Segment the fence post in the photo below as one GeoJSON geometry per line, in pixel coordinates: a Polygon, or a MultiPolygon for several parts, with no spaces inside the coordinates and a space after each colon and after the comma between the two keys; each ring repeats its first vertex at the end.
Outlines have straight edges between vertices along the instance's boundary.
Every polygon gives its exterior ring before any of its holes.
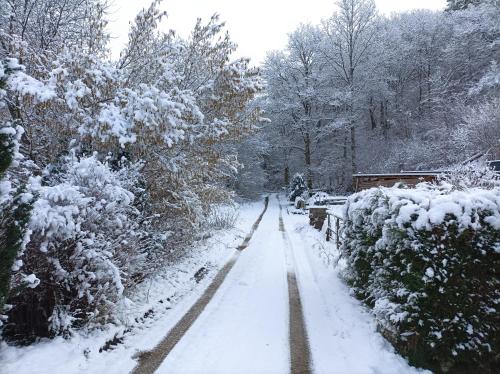
{"type": "Polygon", "coordinates": [[[334,217],[336,218],[335,222],[336,230],[336,244],[338,250],[340,242],[339,238],[340,224],[339,219],[338,217],[334,217]]]}
{"type": "Polygon", "coordinates": [[[330,236],[331,232],[330,234],[331,227],[330,214],[327,214],[328,219],[327,228],[326,237],[326,241],[330,241],[330,236]]]}

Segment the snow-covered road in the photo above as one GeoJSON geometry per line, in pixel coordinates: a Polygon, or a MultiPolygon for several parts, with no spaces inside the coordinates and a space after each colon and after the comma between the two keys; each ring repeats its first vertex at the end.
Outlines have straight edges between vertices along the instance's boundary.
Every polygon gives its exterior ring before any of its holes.
{"type": "Polygon", "coordinates": [[[289,338],[292,333],[289,324],[293,316],[289,316],[289,282],[287,273],[295,273],[298,285],[311,355],[310,371],[317,373],[406,373],[415,371],[399,356],[395,354],[390,346],[375,330],[375,326],[369,314],[363,310],[360,304],[350,296],[348,290],[338,277],[335,269],[326,266],[313,250],[314,232],[304,225],[305,217],[288,215],[284,209],[283,224],[280,228],[280,205],[276,196],[271,196],[269,207],[253,237],[229,274],[201,315],[167,357],[156,373],[290,373],[293,351],[289,338]]]}
{"type": "Polygon", "coordinates": [[[281,235],[278,230],[277,205],[276,199],[271,199],[269,207],[247,248],[243,251],[227,278],[199,318],[158,369],[157,373],[286,373],[288,369],[288,296],[285,263],[281,235]]]}

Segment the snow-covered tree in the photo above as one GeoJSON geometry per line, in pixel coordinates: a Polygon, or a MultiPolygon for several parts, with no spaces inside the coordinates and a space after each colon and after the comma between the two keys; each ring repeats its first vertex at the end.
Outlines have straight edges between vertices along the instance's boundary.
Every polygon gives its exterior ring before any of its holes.
{"type": "Polygon", "coordinates": [[[268,159],[270,145],[264,136],[266,133],[260,132],[255,135],[248,138],[238,146],[238,161],[241,165],[239,172],[235,177],[235,190],[237,194],[245,198],[254,198],[259,197],[266,188],[268,177],[266,170],[266,163],[268,159]]]}
{"type": "Polygon", "coordinates": [[[204,217],[232,197],[231,186],[241,165],[238,161],[238,143],[257,130],[261,117],[261,110],[250,102],[264,87],[258,70],[251,67],[248,59],[231,59],[236,48],[217,15],[207,22],[197,21],[190,37],[183,39],[170,32],[161,32],[160,24],[167,19],[157,0],[139,13],[130,29],[129,41],[117,62],[108,60],[107,1],[2,0],[0,14],[0,112],[3,160],[1,182],[1,230],[7,229],[18,200],[33,207],[32,212],[17,220],[21,226],[14,244],[1,242],[0,254],[9,260],[2,263],[0,301],[12,304],[4,334],[26,339],[63,333],[70,329],[113,319],[114,306],[123,298],[123,293],[165,265],[174,252],[186,247],[193,238],[204,217]],[[24,163],[13,167],[8,156],[18,152],[24,163]],[[33,320],[28,319],[34,309],[44,311],[33,320]],[[24,225],[30,235],[23,235],[24,225]]]}
{"type": "Polygon", "coordinates": [[[467,8],[467,7],[471,5],[475,5],[479,4],[482,0],[447,0],[447,9],[450,10],[463,10],[467,8]]]}
{"type": "Polygon", "coordinates": [[[467,112],[464,117],[464,122],[458,125],[453,134],[454,141],[457,147],[467,154],[472,154],[480,152],[488,155],[494,159],[500,159],[500,97],[495,99],[467,108],[467,112]]]}
{"type": "MultiPolygon", "coordinates": [[[[300,70],[286,66],[293,54],[290,48],[269,55],[265,67],[269,95],[265,105],[272,123],[265,131],[274,140],[268,166],[275,176],[277,170],[286,175],[285,171],[306,169],[306,163],[300,159],[305,148],[293,124],[294,112],[300,109],[303,98],[312,98],[317,108],[309,131],[311,135],[311,160],[310,164],[315,186],[343,190],[351,189],[351,172],[382,172],[442,168],[464,160],[479,152],[489,152],[489,157],[498,158],[495,134],[497,120],[494,110],[499,93],[498,75],[500,36],[498,25],[500,7],[495,0],[481,1],[454,11],[437,12],[417,10],[384,17],[378,16],[373,1],[347,0],[338,2],[338,11],[324,22],[317,35],[318,45],[307,44],[321,58],[315,59],[316,69],[312,75],[314,84],[308,95],[294,88],[302,82],[289,72],[300,70]],[[281,82],[291,81],[289,87],[281,82]]],[[[281,178],[272,180],[276,184],[284,184],[281,178]]],[[[296,33],[301,36],[305,32],[299,28],[296,33]]]]}
{"type": "Polygon", "coordinates": [[[377,15],[374,0],[341,0],[336,3],[340,10],[324,23],[327,47],[322,50],[329,67],[332,78],[343,92],[342,105],[345,111],[345,120],[350,136],[350,152],[352,172],[357,172],[356,151],[356,128],[359,121],[357,117],[359,106],[358,100],[362,84],[360,78],[360,69],[365,66],[377,35],[376,21],[377,15]]]}
{"type": "Polygon", "coordinates": [[[238,169],[237,153],[234,142],[253,132],[260,118],[260,109],[247,106],[253,98],[263,87],[258,70],[251,68],[247,59],[230,60],[236,46],[230,39],[217,15],[213,16],[206,25],[199,19],[187,41],[176,37],[170,32],[164,34],[157,31],[158,25],[165,15],[158,10],[158,2],[154,2],[150,7],[139,14],[129,36],[129,43],[122,54],[118,67],[125,73],[127,85],[105,112],[103,120],[107,129],[113,129],[117,123],[124,135],[120,143],[132,156],[146,161],[143,174],[150,199],[148,206],[150,213],[157,215],[157,224],[177,227],[176,232],[185,237],[186,233],[183,228],[196,225],[212,204],[228,201],[232,193],[226,188],[238,169]]]}
{"type": "Polygon", "coordinates": [[[303,194],[307,192],[308,188],[305,180],[303,175],[298,173],[296,173],[292,179],[289,188],[289,196],[288,196],[290,201],[295,201],[297,197],[301,197],[303,194]]]}
{"type": "MultiPolygon", "coordinates": [[[[268,82],[267,113],[280,128],[279,132],[283,137],[278,144],[286,158],[290,155],[290,151],[301,152],[306,172],[307,185],[312,188],[313,181],[312,168],[312,159],[321,129],[325,109],[327,105],[321,73],[324,66],[318,48],[322,37],[319,29],[310,25],[302,25],[294,33],[290,34],[286,53],[274,53],[269,55],[265,64],[265,76],[268,82]],[[292,136],[292,144],[285,139],[292,136]]],[[[285,172],[287,173],[290,166],[286,163],[285,172]]]]}

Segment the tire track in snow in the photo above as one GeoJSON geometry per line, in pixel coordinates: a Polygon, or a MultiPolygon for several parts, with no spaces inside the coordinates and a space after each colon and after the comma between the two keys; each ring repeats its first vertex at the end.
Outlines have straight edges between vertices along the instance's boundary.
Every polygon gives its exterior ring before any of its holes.
{"type": "Polygon", "coordinates": [[[250,232],[245,238],[241,245],[236,248],[240,251],[241,251],[248,247],[248,245],[254,233],[257,229],[268,207],[269,197],[267,197],[269,196],[265,197],[265,206],[263,211],[253,225],[250,232]]]}
{"type": "Polygon", "coordinates": [[[168,333],[166,337],[152,350],[141,353],[138,357],[138,363],[132,372],[134,374],[153,374],[159,367],[168,355],[189,329],[200,315],[211,300],[235,264],[240,254],[248,245],[254,233],[257,229],[268,207],[269,197],[265,197],[265,204],[262,212],[252,227],[250,233],[246,236],[244,240],[232,257],[218,273],[202,295],[168,333]]]}
{"type": "MultiPolygon", "coordinates": [[[[286,232],[282,215],[282,207],[280,201],[279,204],[280,211],[279,216],[279,229],[282,233],[283,239],[285,243],[285,254],[287,265],[287,277],[289,300],[289,332],[290,356],[291,374],[302,374],[311,373],[311,357],[309,343],[305,323],[303,310],[295,270],[295,259],[293,254],[291,242],[286,232]]],[[[279,202],[279,196],[276,196],[279,202]]]]}

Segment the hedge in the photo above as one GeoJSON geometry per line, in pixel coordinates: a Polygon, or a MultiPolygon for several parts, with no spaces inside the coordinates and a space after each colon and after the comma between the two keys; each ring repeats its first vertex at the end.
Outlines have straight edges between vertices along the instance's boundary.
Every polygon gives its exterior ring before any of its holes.
{"type": "Polygon", "coordinates": [[[454,190],[452,186],[443,183],[439,185],[421,184],[414,188],[398,187],[388,188],[375,188],[352,195],[348,200],[345,208],[346,220],[343,233],[344,238],[341,250],[347,265],[343,272],[343,276],[358,298],[371,307],[381,332],[412,365],[430,369],[437,373],[488,373],[499,372],[499,326],[500,280],[500,188],[488,189],[473,188],[463,191],[454,190]]]}

